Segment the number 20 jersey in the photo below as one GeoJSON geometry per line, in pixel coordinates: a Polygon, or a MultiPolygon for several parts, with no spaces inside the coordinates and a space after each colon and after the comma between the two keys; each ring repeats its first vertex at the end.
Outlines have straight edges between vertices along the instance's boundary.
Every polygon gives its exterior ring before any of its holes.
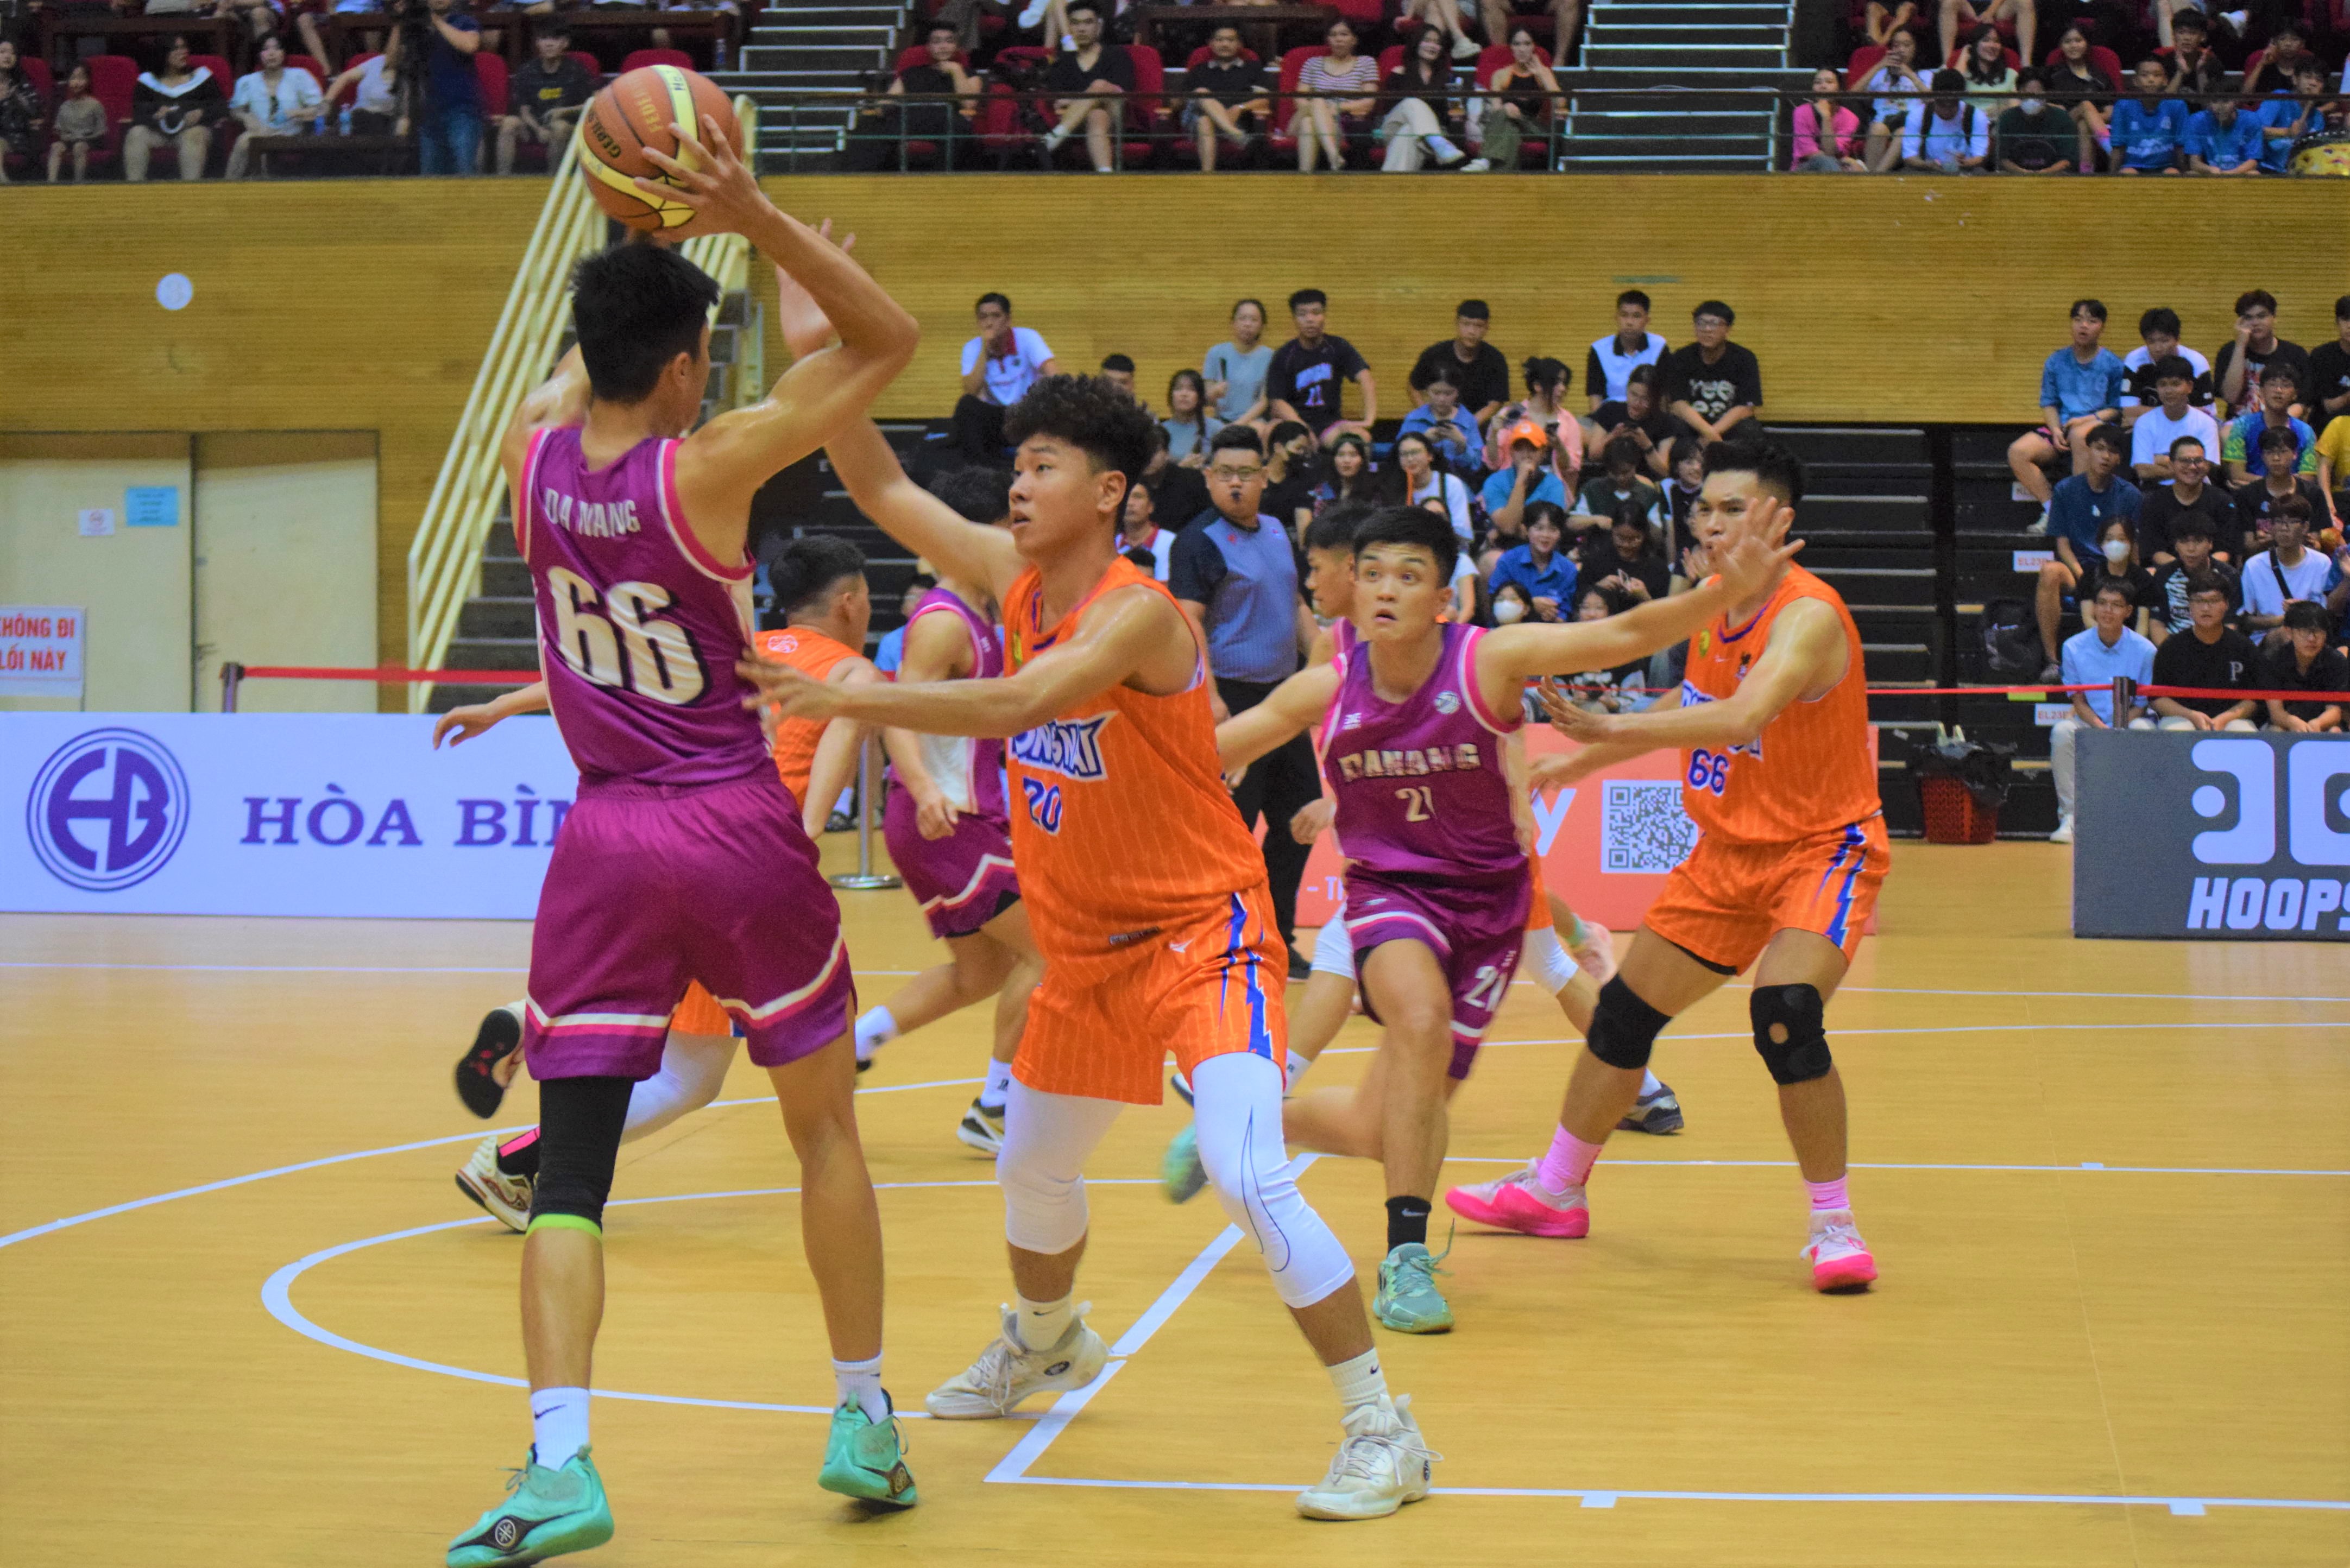
{"type": "Polygon", "coordinates": [[[742,703],[750,690],[734,669],[750,636],[752,566],[747,560],[729,566],[713,559],[687,525],[675,485],[676,441],[650,438],[599,471],[585,462],[577,426],[537,430],[531,439],[514,513],[517,546],[532,573],[542,657],[553,716],[585,779],[624,778],[664,785],[692,786],[734,781],[770,764],[757,720],[742,703]]]}
{"type": "Polygon", "coordinates": [[[1835,589],[1802,567],[1791,566],[1759,613],[1740,628],[1719,617],[1690,640],[1681,698],[1684,707],[1729,699],[1762,656],[1778,616],[1797,599],[1816,598],[1832,607],[1840,624],[1846,649],[1846,667],[1839,681],[1815,701],[1796,700],[1772,720],[1755,741],[1721,752],[1695,747],[1683,751],[1683,803],[1688,815],[1706,836],[1739,842],[1783,844],[1878,815],[1881,808],[1869,739],[1862,642],[1851,615],[1835,589]]]}

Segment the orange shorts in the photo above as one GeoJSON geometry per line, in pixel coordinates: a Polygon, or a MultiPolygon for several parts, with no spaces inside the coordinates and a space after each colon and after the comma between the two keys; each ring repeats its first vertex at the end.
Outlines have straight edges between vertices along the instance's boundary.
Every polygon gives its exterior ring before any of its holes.
{"type": "Polygon", "coordinates": [[[670,1021],[670,1027],[678,1033],[711,1036],[727,1036],[733,1033],[733,1021],[710,992],[698,981],[691,984],[683,999],[673,1012],[670,1021]]]}
{"type": "Polygon", "coordinates": [[[1186,1075],[1206,1058],[1246,1050],[1285,1068],[1287,952],[1273,919],[1269,893],[1263,883],[1183,923],[1168,925],[1109,951],[1074,957],[1048,955],[1044,980],[1031,999],[1026,1026],[1012,1070],[1021,1084],[1050,1093],[1148,1105],[1162,1103],[1164,1062],[1170,1052],[1186,1075]]]}
{"type": "Polygon", "coordinates": [[[1643,922],[1648,928],[1707,962],[1736,973],[1749,967],[1778,930],[1794,929],[1820,934],[1851,958],[1873,915],[1879,888],[1889,866],[1889,847],[1881,815],[1789,843],[1747,844],[1702,836],[1691,856],[1672,872],[1643,922]]]}

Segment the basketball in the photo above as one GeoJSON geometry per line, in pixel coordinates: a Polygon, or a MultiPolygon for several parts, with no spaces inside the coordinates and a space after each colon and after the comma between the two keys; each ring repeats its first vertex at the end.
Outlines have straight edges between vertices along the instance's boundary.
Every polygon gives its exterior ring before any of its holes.
{"type": "Polygon", "coordinates": [[[685,203],[665,201],[634,184],[635,177],[667,178],[644,152],[650,148],[691,165],[691,152],[681,152],[672,125],[684,124],[700,139],[703,115],[714,118],[738,158],[743,151],[741,130],[729,99],[720,87],[697,72],[670,65],[654,65],[625,72],[595,96],[581,120],[579,169],[599,205],[611,217],[634,229],[651,233],[680,227],[690,222],[693,210],[685,203]]]}

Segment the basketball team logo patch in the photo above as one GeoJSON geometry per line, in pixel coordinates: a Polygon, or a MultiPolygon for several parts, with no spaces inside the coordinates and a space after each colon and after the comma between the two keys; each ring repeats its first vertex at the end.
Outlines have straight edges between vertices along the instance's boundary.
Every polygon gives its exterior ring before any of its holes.
{"type": "Polygon", "coordinates": [[[1434,699],[1434,706],[1440,714],[1450,715],[1459,711],[1461,701],[1456,692],[1447,690],[1438,692],[1434,699]]]}
{"type": "Polygon", "coordinates": [[[27,839],[44,867],[61,881],[87,891],[111,892],[142,883],[170,861],[184,836],[192,801],[185,775],[173,753],[151,737],[130,729],[109,728],[86,732],[61,747],[47,760],[33,781],[26,804],[27,839]]]}

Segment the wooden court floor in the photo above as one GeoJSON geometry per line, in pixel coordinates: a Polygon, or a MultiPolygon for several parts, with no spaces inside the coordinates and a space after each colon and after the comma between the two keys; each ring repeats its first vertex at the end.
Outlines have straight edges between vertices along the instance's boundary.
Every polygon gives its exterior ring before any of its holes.
{"type": "MultiPolygon", "coordinates": [[[[831,1389],[815,1303],[797,1255],[793,1164],[761,1075],[739,1063],[722,1104],[622,1152],[600,1385],[594,1436],[620,1532],[592,1561],[616,1568],[824,1563],[1446,1563],[2339,1564],[2350,1561],[2350,965],[2342,948],[2075,942],[2064,933],[2066,850],[2010,845],[1898,848],[1881,923],[1829,1017],[1852,1098],[1855,1203],[1885,1275],[1867,1297],[1817,1298],[1798,1262],[1802,1202],[1735,989],[1701,1005],[1665,1037],[1657,1064],[1688,1106],[1683,1136],[1612,1144],[1586,1243],[1462,1232],[1447,1263],[1460,1331],[1440,1339],[1381,1335],[1392,1384],[1415,1395],[1449,1491],[1382,1525],[1305,1524],[1285,1495],[1328,1461],[1333,1397],[1211,1199],[1174,1210],[1149,1184],[1179,1106],[1130,1112],[1098,1156],[1083,1296],[1128,1358],[1074,1418],[907,1427],[924,1505],[869,1520],[813,1487],[822,1418],[831,1389]]],[[[528,934],[521,925],[7,916],[0,940],[0,1563],[424,1565],[491,1499],[528,1441],[514,1303],[517,1241],[462,1202],[449,1177],[481,1131],[451,1094],[448,1068],[484,1007],[518,993],[528,934]]],[[[888,1047],[860,1105],[890,1245],[889,1382],[907,1407],[980,1349],[1007,1288],[990,1167],[950,1136],[981,1068],[977,1012],[888,1047]]],[[[1572,1044],[1550,1001],[1522,983],[1455,1110],[1451,1179],[1479,1179],[1544,1147],[1572,1044]]],[[[843,895],[868,1001],[934,956],[902,891],[843,895]]],[[[1383,1241],[1377,1172],[1334,1159],[1304,1184],[1365,1266],[1383,1241]]],[[[1353,1022],[1316,1075],[1338,1083],[1362,1070],[1373,1030],[1353,1022]]],[[[525,1084],[498,1125],[533,1114],[525,1084]]]]}

